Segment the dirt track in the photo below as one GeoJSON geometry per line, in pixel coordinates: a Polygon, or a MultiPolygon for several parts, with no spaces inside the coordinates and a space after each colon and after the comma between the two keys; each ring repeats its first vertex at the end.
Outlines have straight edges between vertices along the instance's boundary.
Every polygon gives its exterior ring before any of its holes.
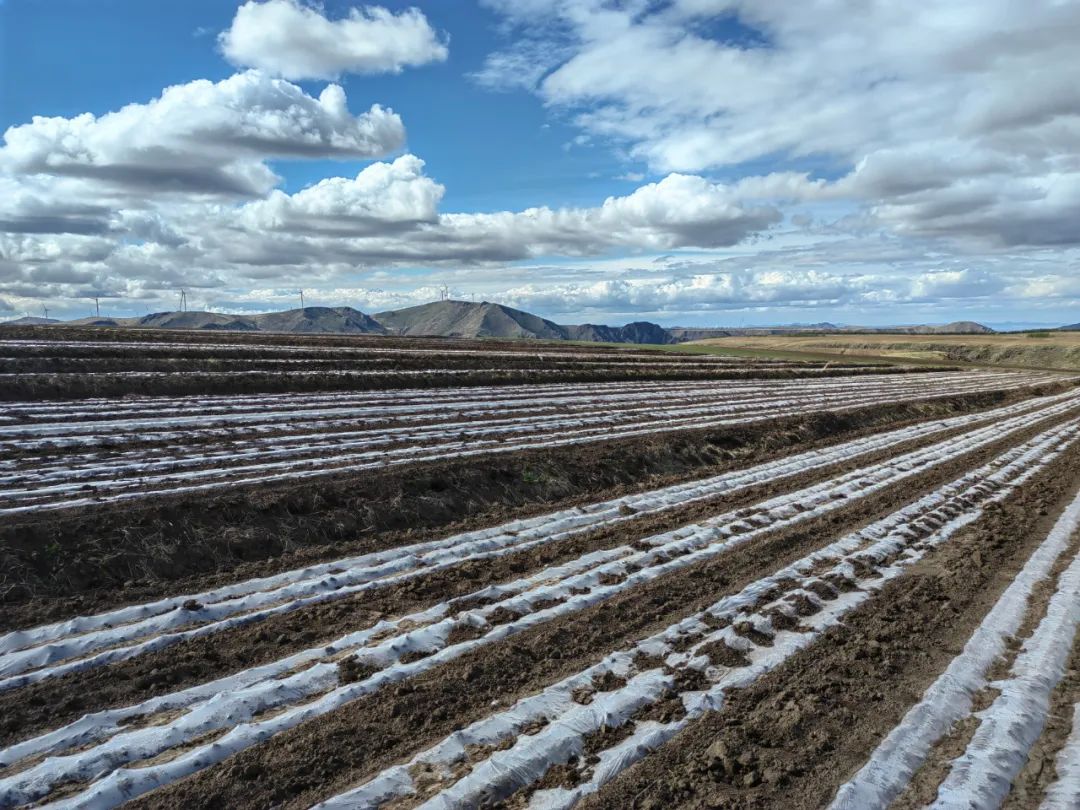
{"type": "MultiPolygon", "coordinates": [[[[34,512],[0,535],[9,570],[21,571],[21,590],[9,588],[0,639],[0,805],[204,807],[418,807],[428,800],[450,807],[777,808],[923,806],[956,795],[988,797],[981,806],[1029,807],[1072,791],[1073,706],[1078,702],[1076,618],[1080,618],[1080,394],[1042,380],[949,390],[963,378],[947,374],[929,387],[946,396],[882,397],[869,377],[864,390],[884,401],[727,425],[679,428],[618,438],[618,418],[589,442],[423,462],[360,476],[344,472],[255,495],[241,487],[201,502],[174,493],[149,504],[34,512]],[[959,683],[966,691],[943,702],[956,715],[938,730],[908,720],[959,683]],[[1022,740],[1009,758],[995,754],[1002,739],[1022,740]]],[[[129,418],[165,419],[133,401],[106,404],[129,418]]],[[[207,443],[225,402],[201,404],[207,443]]],[[[678,407],[698,407],[687,389],[678,407]]]]}

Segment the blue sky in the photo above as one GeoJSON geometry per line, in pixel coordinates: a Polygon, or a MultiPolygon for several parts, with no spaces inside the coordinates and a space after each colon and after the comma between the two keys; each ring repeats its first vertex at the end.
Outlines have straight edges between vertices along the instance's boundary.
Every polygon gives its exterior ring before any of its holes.
{"type": "MultiPolygon", "coordinates": [[[[635,169],[598,145],[566,147],[580,133],[530,95],[521,92],[491,93],[467,77],[483,67],[485,56],[503,45],[496,14],[470,2],[427,3],[423,10],[434,28],[449,35],[451,46],[449,59],[396,75],[342,76],[340,82],[352,99],[381,101],[403,116],[408,128],[408,149],[424,157],[430,173],[447,186],[446,204],[455,208],[479,211],[526,207],[540,203],[558,206],[588,204],[635,186],[612,178],[635,169]]],[[[0,128],[24,123],[36,115],[71,117],[87,111],[100,115],[135,101],[149,101],[165,87],[199,78],[222,80],[236,72],[217,49],[216,34],[229,27],[237,4],[218,0],[192,0],[183,3],[133,2],[129,0],[8,0],[3,9],[4,63],[0,128]]],[[[368,161],[275,162],[274,167],[285,178],[284,189],[295,191],[328,175],[358,172],[368,161]]],[[[325,2],[327,17],[342,17],[356,3],[325,2]]],[[[301,80],[298,85],[315,92],[326,82],[301,80]]],[[[403,10],[415,3],[381,3],[390,10],[403,10]]]]}
{"type": "Polygon", "coordinates": [[[254,311],[290,306],[302,286],[310,303],[347,304],[371,311],[432,300],[443,283],[458,297],[504,301],[564,322],[651,319],[670,325],[813,322],[904,323],[972,318],[1003,326],[1079,322],[1080,102],[1072,90],[1080,81],[1067,34],[1079,13],[1050,2],[928,2],[918,13],[839,14],[832,4],[693,0],[544,0],[310,5],[298,0],[147,2],[120,0],[5,0],[0,6],[0,318],[48,308],[59,315],[84,315],[96,294],[115,315],[170,308],[181,286],[200,307],[254,311]]]}

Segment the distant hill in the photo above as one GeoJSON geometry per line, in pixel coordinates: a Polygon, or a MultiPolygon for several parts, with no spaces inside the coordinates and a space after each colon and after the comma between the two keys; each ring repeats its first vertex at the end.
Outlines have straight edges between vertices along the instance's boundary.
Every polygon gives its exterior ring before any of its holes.
{"type": "Polygon", "coordinates": [[[906,326],[873,330],[881,332],[894,332],[914,334],[992,334],[995,330],[973,321],[957,321],[941,325],[926,325],[906,326]]]}
{"type": "Polygon", "coordinates": [[[124,325],[158,328],[243,331],[260,331],[302,334],[325,333],[368,334],[373,333],[380,334],[386,331],[368,315],[350,307],[304,307],[306,308],[251,315],[242,315],[187,311],[156,313],[135,319],[125,319],[124,325]]]}
{"type": "Polygon", "coordinates": [[[374,314],[374,319],[393,334],[410,336],[481,337],[567,339],[566,330],[557,324],[526,312],[502,305],[488,302],[479,303],[450,300],[445,300],[428,304],[374,314]]]}
{"type": "Polygon", "coordinates": [[[672,327],[667,330],[675,342],[684,342],[731,336],[732,331],[725,329],[699,328],[691,327],[672,327]]]}
{"type": "Polygon", "coordinates": [[[621,327],[590,324],[563,326],[569,340],[645,344],[669,344],[677,341],[670,331],[650,322],[634,322],[621,327]]]}
{"type": "Polygon", "coordinates": [[[85,318],[75,319],[64,323],[77,326],[106,326],[111,327],[131,325],[137,322],[137,319],[131,318],[114,318],[91,316],[85,318]]]}
{"type": "Polygon", "coordinates": [[[667,330],[672,336],[675,342],[681,342],[726,337],[746,337],[839,334],[993,334],[994,330],[976,322],[970,321],[957,321],[940,325],[910,325],[885,327],[841,326],[826,322],[810,324],[798,324],[758,327],[730,327],[717,329],[686,327],[674,327],[667,330]]]}
{"type": "Polygon", "coordinates": [[[1080,331],[1080,323],[1058,327],[1059,331],[1080,331]]]}
{"type": "Polygon", "coordinates": [[[386,329],[370,316],[350,307],[308,307],[301,309],[297,309],[251,316],[258,329],[265,331],[297,333],[385,333],[386,329]]]}
{"type": "Polygon", "coordinates": [[[62,323],[58,319],[46,318],[38,316],[24,316],[16,319],[0,322],[0,325],[20,326],[33,325],[48,325],[62,323]]]}
{"type": "MultiPolygon", "coordinates": [[[[350,307],[312,307],[260,314],[227,314],[199,311],[169,311],[128,318],[90,317],[65,322],[73,325],[88,326],[207,330],[256,331],[287,333],[392,334],[409,336],[480,337],[591,341],[621,343],[670,343],[675,341],[668,331],[652,322],[636,322],[620,327],[589,324],[577,326],[564,326],[530,313],[496,303],[446,300],[370,316],[350,307]]],[[[44,322],[42,318],[24,318],[8,323],[30,325],[44,322]]]]}
{"type": "Polygon", "coordinates": [[[222,314],[200,311],[170,311],[155,313],[135,319],[127,319],[126,325],[173,329],[212,329],[257,330],[253,317],[222,314]]]}
{"type": "MultiPolygon", "coordinates": [[[[208,330],[253,331],[305,334],[388,334],[408,336],[439,336],[443,337],[566,340],[636,344],[666,344],[725,337],[788,336],[803,334],[991,334],[994,330],[973,321],[958,321],[941,325],[915,325],[891,327],[838,326],[832,323],[794,324],[765,327],[673,327],[668,329],[647,321],[634,322],[621,327],[598,324],[561,325],[536,315],[497,303],[444,300],[397,310],[381,312],[371,316],[350,307],[311,307],[259,314],[226,314],[198,311],[169,311],[133,318],[88,317],[63,323],[84,326],[110,326],[208,330]]],[[[12,325],[33,325],[62,323],[54,319],[27,317],[5,322],[12,325]]],[[[1064,330],[1080,330],[1080,324],[1059,327],[1064,330]]]]}
{"type": "Polygon", "coordinates": [[[623,343],[644,343],[663,344],[675,342],[669,332],[664,328],[650,322],[637,322],[619,327],[591,324],[565,326],[509,306],[488,302],[471,302],[446,300],[399,310],[377,313],[372,317],[393,334],[410,336],[479,337],[547,339],[623,343]]]}

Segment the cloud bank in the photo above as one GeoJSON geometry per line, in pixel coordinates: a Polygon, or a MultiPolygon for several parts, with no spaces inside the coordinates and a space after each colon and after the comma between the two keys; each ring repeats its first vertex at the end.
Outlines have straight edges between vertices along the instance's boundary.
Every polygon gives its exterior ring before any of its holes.
{"type": "Polygon", "coordinates": [[[439,285],[552,314],[659,313],[668,323],[690,314],[847,308],[872,320],[901,320],[913,308],[953,318],[968,308],[1061,312],[1080,303],[1080,61],[1080,5],[1046,0],[932,0],[916,5],[863,4],[857,13],[830,0],[678,0],[614,3],[597,0],[484,0],[499,16],[506,41],[471,78],[489,91],[529,93],[580,137],[620,155],[636,189],[573,207],[545,205],[482,212],[446,210],[447,190],[416,155],[405,153],[406,125],[383,99],[350,99],[335,79],[346,74],[390,74],[447,60],[449,41],[420,11],[357,6],[338,18],[299,0],[244,2],[217,42],[223,56],[242,71],[221,81],[192,80],[115,110],[67,117],[37,117],[7,129],[0,147],[0,310],[36,309],[35,301],[74,303],[98,294],[132,310],[170,305],[175,288],[194,290],[209,307],[286,305],[299,285],[332,302],[381,308],[435,298],[439,285]],[[273,167],[280,161],[352,162],[304,188],[287,192],[273,167]]]}

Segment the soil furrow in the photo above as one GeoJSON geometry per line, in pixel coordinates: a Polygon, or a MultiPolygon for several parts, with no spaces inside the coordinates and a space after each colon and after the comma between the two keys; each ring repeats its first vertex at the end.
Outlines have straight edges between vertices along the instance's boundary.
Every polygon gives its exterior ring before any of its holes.
{"type": "Polygon", "coordinates": [[[504,702],[579,670],[617,645],[663,627],[824,544],[828,539],[869,522],[995,455],[994,451],[1022,440],[1016,439],[953,461],[819,521],[812,521],[722,556],[719,560],[665,577],[608,602],[484,648],[482,655],[468,654],[416,678],[402,693],[377,693],[358,700],[315,722],[304,724],[199,775],[146,797],[143,801],[156,806],[193,806],[208,801],[230,806],[261,806],[289,798],[296,806],[362,780],[364,776],[445,735],[453,726],[474,720],[490,709],[492,700],[504,702]],[[257,786],[236,777],[249,768],[264,775],[257,786]]]}
{"type": "Polygon", "coordinates": [[[1080,636],[1074,642],[1065,675],[1052,693],[1046,726],[1029,753],[1026,764],[1013,782],[1012,789],[1002,805],[1001,810],[1023,810],[1040,806],[1048,788],[1059,776],[1056,766],[1056,759],[1069,736],[1074,732],[1075,708],[1080,702],[1080,636]]]}
{"type": "Polygon", "coordinates": [[[663,749],[581,805],[586,808],[666,807],[711,808],[818,808],[829,802],[840,783],[853,773],[956,654],[1075,493],[1080,464],[1080,451],[1075,445],[1028,484],[912,568],[906,576],[885,586],[879,598],[853,612],[844,625],[829,631],[816,646],[801,653],[751,687],[731,694],[727,706],[693,724],[663,749]],[[717,767],[713,754],[721,748],[745,752],[748,765],[731,774],[717,767]]]}
{"type": "MultiPolygon", "coordinates": [[[[351,453],[331,453],[320,458],[288,458],[282,461],[239,458],[242,463],[227,464],[224,458],[209,466],[196,464],[193,469],[111,478],[94,478],[37,486],[0,490],[0,513],[8,515],[31,513],[43,510],[100,507],[103,503],[141,500],[179,494],[183,497],[242,486],[267,485],[304,478],[322,477],[401,464],[412,465],[429,460],[515,452],[536,447],[552,447],[611,440],[618,438],[748,423],[770,416],[792,415],[810,410],[836,411],[857,408],[884,396],[899,400],[962,393],[945,389],[909,394],[898,392],[867,393],[849,397],[826,398],[824,402],[791,400],[766,410],[731,411],[722,405],[697,417],[662,418],[644,415],[638,420],[621,421],[613,416],[608,424],[595,424],[596,417],[572,420],[559,430],[539,429],[533,437],[526,434],[534,428],[504,435],[497,431],[489,438],[472,438],[436,432],[435,442],[404,441],[401,448],[351,453]]],[[[101,474],[109,474],[105,463],[101,474]]]]}
{"type": "MultiPolygon", "coordinates": [[[[216,591],[207,591],[81,618],[66,624],[44,626],[0,638],[0,668],[12,675],[13,657],[33,656],[40,665],[91,651],[96,648],[187,625],[213,622],[285,601],[301,600],[307,595],[324,594],[318,599],[340,597],[392,574],[386,585],[393,585],[393,577],[410,576],[435,563],[442,569],[477,554],[514,551],[516,546],[582,533],[598,527],[637,520],[649,514],[683,508],[737,493],[766,481],[789,478],[860,459],[861,465],[883,457],[890,448],[904,451],[919,446],[919,438],[937,441],[970,427],[1022,413],[1034,413],[1039,404],[1026,402],[1000,409],[888,431],[816,451],[809,451],[733,472],[574,509],[554,512],[529,521],[508,523],[492,529],[389,550],[377,556],[344,558],[326,565],[295,570],[271,580],[250,580],[216,591]],[[44,658],[32,648],[59,643],[44,658]],[[194,613],[176,608],[191,604],[194,613]]],[[[1060,397],[1054,408],[1061,411],[1060,397]]]]}
{"type": "Polygon", "coordinates": [[[1049,575],[1035,586],[1030,597],[1020,626],[1015,635],[1008,637],[1006,653],[997,658],[983,676],[987,685],[975,693],[970,714],[960,720],[950,733],[933,746],[924,763],[915,773],[905,790],[889,806],[891,810],[917,810],[926,806],[934,800],[941,782],[946,778],[955,760],[964,753],[980,724],[978,713],[989,707],[1000,692],[992,683],[1000,678],[1006,678],[1024,643],[1045,615],[1049,601],[1058,588],[1059,579],[1080,550],[1080,532],[1075,532],[1067,547],[1051,568],[1049,575]]]}
{"type": "MultiPolygon", "coordinates": [[[[635,538],[667,531],[717,513],[734,509],[824,480],[851,466],[850,460],[807,473],[799,474],[660,514],[648,515],[569,539],[496,558],[465,563],[397,585],[267,619],[256,626],[243,626],[104,667],[48,680],[0,694],[0,717],[4,717],[0,743],[6,744],[73,719],[84,713],[131,702],[137,696],[176,690],[276,659],[362,628],[384,616],[410,613],[454,596],[577,557],[588,552],[624,544],[635,538]]],[[[923,439],[859,457],[859,465],[865,466],[931,443],[931,439],[923,439]]],[[[934,442],[962,432],[962,428],[932,436],[934,442]]]]}
{"type": "Polygon", "coordinates": [[[181,593],[354,553],[364,553],[405,543],[426,528],[463,531],[541,512],[738,468],[751,460],[777,458],[790,448],[823,446],[893,425],[1021,400],[1027,392],[987,393],[920,403],[883,405],[843,414],[811,415],[740,428],[688,432],[674,440],[662,435],[589,447],[531,451],[504,458],[427,464],[409,471],[383,470],[360,478],[325,479],[317,488],[309,483],[260,494],[224,494],[197,505],[164,500],[153,509],[141,507],[17,523],[0,529],[0,553],[8,579],[3,596],[8,600],[0,626],[16,627],[175,593],[181,593]]]}
{"type": "MultiPolygon", "coordinates": [[[[988,467],[982,467],[858,532],[844,537],[659,634],[636,644],[636,652],[624,650],[605,657],[600,664],[460,731],[413,759],[411,765],[381,772],[375,780],[335,797],[320,808],[347,808],[386,795],[407,808],[443,789],[437,801],[445,805],[472,805],[505,797],[504,806],[516,807],[537,790],[546,790],[537,800],[549,808],[566,808],[616,775],[623,768],[669,738],[693,716],[721,704],[725,690],[748,683],[803,647],[892,578],[978,516],[986,503],[1001,499],[1038,469],[1031,464],[1041,457],[1048,461],[1076,438],[1075,424],[1064,436],[1044,435],[1033,445],[1021,445],[988,467]],[[475,768],[460,759],[461,746],[471,741],[486,745],[475,768]],[[517,735],[541,718],[550,722],[549,728],[517,735]],[[590,674],[598,707],[588,694],[579,699],[590,674]],[[663,707],[673,701],[673,696],[681,715],[663,707]],[[654,668],[656,660],[664,660],[663,670],[654,668]]],[[[725,768],[738,767],[733,751],[725,768]]]]}
{"type": "MultiPolygon", "coordinates": [[[[792,477],[744,492],[737,500],[713,500],[671,513],[637,519],[618,529],[605,529],[580,538],[485,563],[464,565],[380,591],[373,591],[335,604],[321,605],[255,625],[236,628],[206,639],[197,639],[101,669],[48,680],[27,688],[0,694],[0,703],[12,719],[6,724],[12,733],[33,717],[48,720],[101,706],[94,698],[100,687],[114,702],[120,693],[136,694],[153,686],[177,688],[269,659],[281,657],[303,647],[316,645],[345,631],[362,628],[355,617],[401,613],[480,586],[571,558],[578,554],[627,542],[628,538],[654,533],[779,492],[790,491],[827,476],[820,473],[792,477]],[[175,669],[175,660],[191,662],[179,668],[180,675],[161,676],[175,669]],[[489,566],[486,577],[477,571],[489,566]],[[298,635],[296,627],[309,628],[298,635]]],[[[866,467],[873,459],[897,456],[895,451],[860,459],[860,467],[866,467]]]]}

